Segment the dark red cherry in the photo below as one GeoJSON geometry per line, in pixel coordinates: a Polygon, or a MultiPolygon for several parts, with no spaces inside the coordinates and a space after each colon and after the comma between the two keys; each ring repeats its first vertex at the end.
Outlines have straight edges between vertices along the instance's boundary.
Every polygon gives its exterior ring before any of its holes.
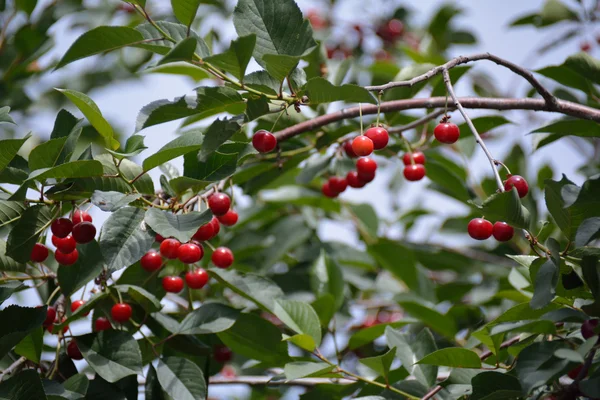
{"type": "Polygon", "coordinates": [[[326,182],[322,185],[321,190],[322,192],[326,197],[333,198],[337,197],[339,193],[332,190],[330,185],[329,182],[326,182]]]}
{"type": "Polygon", "coordinates": [[[64,218],[59,218],[52,222],[51,226],[51,230],[54,235],[60,238],[63,238],[67,236],[71,233],[73,228],[73,224],[70,219],[64,218]]]}
{"type": "Polygon", "coordinates": [[[216,362],[223,363],[229,362],[232,358],[233,355],[231,350],[227,347],[223,345],[218,345],[214,347],[213,352],[213,356],[216,362]]]}
{"type": "Polygon", "coordinates": [[[91,215],[85,211],[79,210],[79,209],[74,211],[72,219],[73,224],[75,225],[81,222],[88,222],[92,223],[93,221],[91,215]]]}
{"type": "Polygon", "coordinates": [[[161,268],[163,260],[161,254],[154,250],[150,250],[143,256],[140,261],[141,267],[145,270],[149,272],[153,272],[161,268]]]}
{"type": "Polygon", "coordinates": [[[231,201],[228,195],[224,193],[213,193],[208,199],[208,203],[209,207],[214,215],[218,216],[226,214],[229,209],[231,205],[231,201]]]}
{"type": "Polygon", "coordinates": [[[73,227],[72,235],[74,240],[78,243],[83,244],[88,243],[94,240],[96,233],[96,229],[94,225],[89,222],[85,221],[77,224],[73,227]]]}
{"type": "Polygon", "coordinates": [[[365,158],[361,158],[356,162],[356,166],[359,177],[363,174],[368,175],[374,174],[377,169],[377,165],[376,161],[368,157],[363,157],[365,158]]]}
{"type": "Polygon", "coordinates": [[[214,237],[215,232],[214,231],[214,226],[212,223],[212,219],[211,221],[201,226],[193,236],[193,239],[200,241],[204,241],[209,240],[214,237]]]}
{"type": "Polygon", "coordinates": [[[48,326],[54,323],[54,322],[56,318],[56,310],[55,308],[50,306],[50,307],[47,308],[47,313],[46,318],[43,324],[44,326],[48,326]]]}
{"type": "Polygon", "coordinates": [[[64,238],[60,238],[54,235],[52,237],[52,242],[55,247],[59,250],[64,253],[69,253],[75,250],[77,242],[75,240],[72,236],[73,235],[69,235],[64,238]]]}
{"type": "Polygon", "coordinates": [[[167,292],[174,293],[178,293],[182,291],[183,289],[184,283],[182,278],[178,276],[166,276],[162,278],[162,283],[163,289],[167,292]]]}
{"type": "Polygon", "coordinates": [[[514,228],[508,224],[504,222],[499,221],[493,224],[493,231],[492,233],[495,239],[501,242],[505,242],[511,240],[514,234],[514,228]]]}
{"type": "MultiPolygon", "coordinates": [[[[71,312],[74,313],[82,306],[86,303],[85,302],[84,300],[77,300],[71,303],[71,312]]],[[[88,316],[89,314],[89,310],[87,313],[83,314],[84,316],[88,316]]]]}
{"type": "Polygon", "coordinates": [[[35,243],[30,256],[30,260],[33,262],[44,262],[47,258],[49,254],[48,248],[44,245],[40,243],[35,243]]]}
{"type": "Polygon", "coordinates": [[[352,147],[352,141],[350,140],[346,140],[343,144],[343,148],[346,154],[349,158],[354,158],[358,157],[356,153],[354,151],[352,147]]]}
{"type": "Polygon", "coordinates": [[[220,224],[217,218],[213,216],[211,223],[213,226],[214,234],[213,232],[213,237],[217,236],[220,231],[220,224]]]}
{"type": "Polygon", "coordinates": [[[259,130],[253,135],[252,142],[253,145],[256,150],[261,153],[266,153],[270,152],[275,148],[277,144],[277,140],[275,136],[271,133],[265,130],[259,130]]]}
{"type": "Polygon", "coordinates": [[[70,358],[75,360],[79,360],[83,359],[83,356],[77,345],[76,341],[73,339],[68,343],[67,348],[67,354],[70,358]]]}
{"type": "Polygon", "coordinates": [[[103,317],[100,317],[95,321],[94,326],[94,330],[97,331],[102,331],[107,330],[112,328],[112,326],[110,322],[107,318],[103,317]]]}
{"type": "Polygon", "coordinates": [[[67,266],[75,264],[78,258],[78,253],[77,248],[70,253],[63,253],[59,250],[55,250],[55,258],[56,260],[59,264],[67,266]]]}
{"type": "Polygon", "coordinates": [[[332,177],[330,177],[328,181],[329,187],[332,191],[337,193],[341,193],[345,191],[348,185],[346,178],[342,178],[335,176],[332,177]]]}
{"type": "Polygon", "coordinates": [[[347,173],[346,179],[347,181],[349,186],[355,188],[361,188],[365,186],[366,182],[362,181],[359,177],[357,172],[355,171],[351,171],[347,173]]]}
{"type": "Polygon", "coordinates": [[[587,340],[588,339],[595,336],[599,336],[600,335],[600,331],[597,332],[596,330],[598,327],[600,320],[598,319],[589,319],[584,322],[581,327],[581,331],[583,338],[587,340]]]}
{"type": "Polygon", "coordinates": [[[201,245],[193,243],[187,243],[181,245],[178,249],[178,256],[179,260],[185,264],[192,264],[197,262],[201,260],[204,253],[203,248],[201,245]]]}
{"type": "Polygon", "coordinates": [[[485,240],[489,238],[492,234],[493,230],[493,226],[491,222],[486,220],[482,218],[473,218],[468,224],[468,232],[470,236],[474,239],[479,240],[485,240]]]}

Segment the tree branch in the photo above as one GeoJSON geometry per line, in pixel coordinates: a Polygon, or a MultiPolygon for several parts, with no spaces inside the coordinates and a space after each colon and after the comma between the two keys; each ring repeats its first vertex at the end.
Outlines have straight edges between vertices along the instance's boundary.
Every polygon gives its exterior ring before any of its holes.
{"type": "Polygon", "coordinates": [[[413,129],[427,123],[432,120],[437,118],[445,113],[443,109],[441,110],[437,110],[428,114],[423,117],[405,125],[388,129],[388,133],[393,134],[401,133],[408,130],[413,129]]]}
{"type": "Polygon", "coordinates": [[[27,360],[28,359],[24,357],[20,357],[15,361],[7,368],[0,374],[0,381],[2,381],[3,380],[5,376],[10,375],[20,369],[27,360]]]}
{"type": "Polygon", "coordinates": [[[296,386],[311,387],[322,384],[331,384],[348,385],[356,382],[355,380],[342,378],[304,378],[292,380],[282,380],[272,381],[273,378],[268,376],[239,376],[234,378],[214,377],[210,377],[210,385],[224,385],[243,384],[253,386],[296,386]]]}

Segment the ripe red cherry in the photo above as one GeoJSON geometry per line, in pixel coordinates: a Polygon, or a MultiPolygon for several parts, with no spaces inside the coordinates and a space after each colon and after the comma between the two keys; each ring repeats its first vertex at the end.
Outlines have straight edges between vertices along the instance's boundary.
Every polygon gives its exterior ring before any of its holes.
{"type": "Polygon", "coordinates": [[[232,265],[234,261],[234,257],[233,253],[229,248],[225,247],[218,247],[213,253],[211,259],[214,264],[218,267],[224,269],[228,268],[232,265]]]}
{"type": "Polygon", "coordinates": [[[178,250],[181,245],[179,241],[175,239],[170,238],[164,240],[161,244],[159,249],[162,256],[168,259],[176,259],[178,256],[178,250]]]}
{"type": "Polygon", "coordinates": [[[213,217],[211,221],[211,223],[213,226],[214,232],[213,237],[217,236],[220,231],[220,224],[217,218],[215,217],[213,217]]]}
{"type": "MultiPolygon", "coordinates": [[[[76,310],[85,304],[85,301],[83,300],[77,300],[71,303],[71,312],[75,314],[76,310]]],[[[89,314],[89,310],[87,313],[83,314],[84,316],[88,316],[89,314]]]]}
{"type": "Polygon", "coordinates": [[[426,171],[425,167],[421,164],[412,164],[414,165],[409,165],[405,166],[405,168],[403,172],[404,177],[409,181],[418,181],[422,179],[425,175],[426,171]]]}
{"type": "Polygon", "coordinates": [[[165,240],[165,238],[159,234],[156,234],[155,237],[155,241],[159,243],[160,243],[165,240]]]}
{"type": "Polygon", "coordinates": [[[192,289],[200,289],[207,284],[209,280],[209,275],[204,269],[200,268],[192,271],[188,271],[185,276],[185,281],[188,287],[192,289]]]}
{"type": "Polygon", "coordinates": [[[506,181],[504,181],[504,187],[506,191],[510,191],[514,187],[516,187],[519,197],[521,198],[525,197],[528,193],[529,188],[526,180],[522,176],[516,175],[510,175],[506,181]]]}
{"type": "Polygon", "coordinates": [[[56,260],[59,264],[67,266],[72,265],[77,261],[78,257],[78,253],[77,248],[70,253],[63,253],[59,250],[55,250],[55,258],[56,260]]]}
{"type": "Polygon", "coordinates": [[[265,130],[259,130],[253,135],[252,142],[253,145],[256,150],[261,153],[266,153],[270,152],[275,148],[277,144],[277,140],[275,136],[271,133],[265,130]]]}
{"type": "Polygon", "coordinates": [[[162,283],[163,289],[167,292],[174,293],[178,293],[183,289],[184,283],[182,278],[178,276],[166,276],[162,278],[162,283]]]}
{"type": "Polygon", "coordinates": [[[581,43],[580,46],[581,51],[585,52],[589,52],[591,50],[591,46],[589,42],[585,41],[581,43]]]}
{"type": "Polygon", "coordinates": [[[140,263],[142,268],[148,272],[152,272],[156,271],[161,268],[163,262],[162,257],[159,253],[153,250],[150,250],[141,258],[140,263]]]}
{"type": "Polygon", "coordinates": [[[93,241],[96,234],[96,229],[94,225],[90,222],[85,221],[77,224],[73,227],[73,231],[72,235],[74,239],[77,243],[84,244],[93,241]]]}
{"type": "Polygon", "coordinates": [[[468,224],[468,232],[470,236],[474,239],[479,240],[484,240],[489,238],[492,234],[493,230],[493,226],[491,222],[486,220],[482,218],[473,218],[468,224]]]}
{"type": "Polygon", "coordinates": [[[223,363],[229,362],[232,358],[233,353],[232,352],[229,348],[223,345],[218,345],[214,347],[213,352],[213,356],[216,362],[223,363]]]}
{"type": "Polygon", "coordinates": [[[568,376],[572,379],[576,379],[578,376],[583,367],[583,364],[582,364],[568,372],[568,376]]]}
{"type": "Polygon", "coordinates": [[[368,129],[364,134],[373,142],[373,146],[375,150],[379,150],[384,148],[387,146],[389,139],[389,135],[386,129],[379,127],[373,127],[368,129]]]}
{"type": "Polygon", "coordinates": [[[352,147],[352,141],[350,140],[346,140],[343,144],[343,148],[346,154],[349,158],[354,158],[358,157],[356,153],[354,151],[352,147]]]}
{"type": "Polygon", "coordinates": [[[370,182],[374,180],[375,178],[375,172],[369,173],[371,172],[364,172],[358,171],[358,177],[361,181],[365,183],[365,184],[370,182]]]}
{"type": "Polygon", "coordinates": [[[368,175],[374,174],[377,168],[377,164],[376,161],[370,158],[366,157],[359,159],[356,164],[357,171],[359,176],[363,174],[368,175]]]}
{"type": "Polygon", "coordinates": [[[47,313],[46,318],[43,324],[45,326],[49,326],[54,323],[54,322],[56,318],[56,309],[53,307],[48,307],[47,309],[47,313]]]}
{"type": "Polygon", "coordinates": [[[112,319],[117,322],[122,323],[127,321],[131,318],[132,314],[132,309],[130,305],[126,303],[117,303],[112,307],[111,312],[112,319]]]}
{"type": "Polygon", "coordinates": [[[460,133],[458,126],[456,124],[449,122],[442,122],[435,127],[434,131],[434,135],[437,140],[442,143],[449,144],[455,143],[459,139],[460,133]]]}
{"type": "Polygon", "coordinates": [[[30,256],[30,260],[34,262],[42,262],[46,260],[47,258],[49,253],[48,248],[44,245],[40,243],[35,243],[30,256]]]}
{"type": "Polygon", "coordinates": [[[83,359],[83,355],[79,349],[75,340],[72,340],[68,343],[67,348],[67,354],[70,358],[75,360],[79,360],[83,359]]]}
{"type": "Polygon", "coordinates": [[[221,216],[217,217],[218,221],[222,224],[226,226],[232,226],[236,224],[238,220],[239,217],[237,212],[233,210],[230,209],[227,213],[221,216]]]}
{"type": "Polygon", "coordinates": [[[213,193],[208,199],[208,204],[210,208],[214,215],[218,216],[226,214],[229,209],[231,205],[231,201],[228,195],[224,193],[213,193]]]}
{"type": "Polygon", "coordinates": [[[101,331],[108,330],[112,328],[112,326],[110,322],[107,318],[103,317],[100,317],[95,321],[94,326],[94,330],[97,331],[101,331]]]}
{"type": "Polygon", "coordinates": [[[201,226],[193,236],[192,238],[199,241],[204,241],[209,240],[214,237],[215,232],[214,231],[214,226],[211,219],[211,221],[201,226]]]}
{"type": "Polygon", "coordinates": [[[355,154],[359,156],[366,156],[370,155],[373,151],[374,147],[373,141],[369,138],[363,135],[362,135],[355,138],[352,143],[352,148],[355,154]]]}
{"type": "Polygon", "coordinates": [[[51,230],[54,235],[60,238],[64,238],[70,234],[73,228],[73,224],[70,219],[64,218],[59,218],[52,222],[51,226],[51,230]]]}
{"type": "Polygon", "coordinates": [[[192,264],[197,262],[201,260],[203,256],[204,252],[202,246],[194,243],[187,243],[180,246],[177,253],[180,261],[186,264],[192,264]]]}
{"type": "Polygon", "coordinates": [[[337,197],[339,193],[332,190],[330,185],[329,182],[325,182],[322,186],[321,190],[323,194],[324,195],[329,198],[333,198],[337,197]]]}
{"type": "Polygon", "coordinates": [[[595,336],[599,336],[599,333],[596,333],[595,331],[599,324],[600,320],[598,319],[589,319],[584,322],[581,327],[581,331],[583,338],[587,340],[588,339],[595,336]]]}
{"type": "Polygon", "coordinates": [[[329,187],[331,191],[335,192],[340,193],[345,191],[348,185],[346,178],[342,178],[335,176],[332,177],[330,177],[328,181],[329,187]]]}
{"type": "MultiPolygon", "coordinates": [[[[54,332],[55,324],[58,324],[66,321],[66,317],[63,317],[61,321],[58,320],[58,318],[55,319],[53,324],[50,324],[46,326],[46,328],[48,332],[53,334],[59,332],[54,332]]],[[[65,325],[62,330],[63,333],[67,332],[69,330],[69,326],[67,325],[65,325]]]]}
{"type": "MultiPolygon", "coordinates": [[[[415,164],[420,164],[424,165],[426,161],[425,157],[423,153],[418,151],[412,153],[413,159],[415,164]]],[[[410,165],[412,164],[410,156],[410,153],[405,153],[403,156],[403,161],[404,165],[410,165]]]]}
{"type": "Polygon", "coordinates": [[[493,224],[493,235],[495,239],[501,242],[505,242],[511,240],[514,234],[514,230],[512,226],[504,222],[499,221],[493,224]]]}
{"type": "Polygon", "coordinates": [[[64,238],[60,238],[56,236],[52,235],[52,242],[55,247],[59,250],[64,253],[70,253],[76,249],[76,242],[72,235],[69,235],[64,238]]]}
{"type": "Polygon", "coordinates": [[[365,186],[366,182],[362,181],[359,177],[357,172],[355,171],[351,171],[347,173],[346,179],[347,181],[349,186],[355,188],[361,188],[365,186]]]}
{"type": "Polygon", "coordinates": [[[75,225],[81,222],[88,222],[93,223],[92,218],[90,214],[85,211],[82,211],[78,209],[74,211],[72,219],[73,224],[75,225]]]}

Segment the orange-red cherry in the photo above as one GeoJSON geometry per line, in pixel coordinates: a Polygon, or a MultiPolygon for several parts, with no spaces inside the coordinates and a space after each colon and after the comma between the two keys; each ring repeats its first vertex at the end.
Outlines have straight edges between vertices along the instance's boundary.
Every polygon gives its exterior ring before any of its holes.
{"type": "Polygon", "coordinates": [[[371,154],[374,150],[374,146],[373,141],[369,138],[363,135],[362,135],[355,138],[352,143],[352,148],[354,152],[357,156],[367,156],[371,154]]]}

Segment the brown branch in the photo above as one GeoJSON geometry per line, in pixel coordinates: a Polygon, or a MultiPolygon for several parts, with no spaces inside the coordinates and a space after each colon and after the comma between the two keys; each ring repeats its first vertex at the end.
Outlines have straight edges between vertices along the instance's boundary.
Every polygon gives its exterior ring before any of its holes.
{"type": "Polygon", "coordinates": [[[3,380],[5,376],[10,375],[15,372],[22,368],[25,363],[28,359],[24,357],[20,357],[15,361],[0,374],[0,381],[2,381],[3,380]]]}
{"type": "Polygon", "coordinates": [[[292,380],[282,380],[272,381],[273,378],[268,376],[240,376],[231,378],[219,377],[210,377],[210,385],[224,385],[243,384],[253,386],[296,386],[311,387],[322,384],[333,384],[348,385],[356,382],[355,380],[342,378],[304,378],[292,380]]]}
{"type": "Polygon", "coordinates": [[[442,115],[445,111],[442,109],[430,113],[423,117],[405,125],[388,129],[388,133],[392,134],[396,134],[401,133],[408,130],[413,129],[425,124],[430,121],[442,115]]]}

